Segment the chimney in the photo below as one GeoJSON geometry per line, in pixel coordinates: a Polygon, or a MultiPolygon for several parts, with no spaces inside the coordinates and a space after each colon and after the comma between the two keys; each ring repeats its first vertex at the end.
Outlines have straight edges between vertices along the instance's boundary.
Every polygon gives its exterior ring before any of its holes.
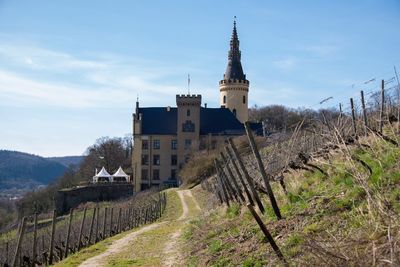
{"type": "Polygon", "coordinates": [[[205,102],[204,107],[207,108],[207,103],[206,104],[205,102]]]}
{"type": "Polygon", "coordinates": [[[167,112],[169,112],[171,108],[170,106],[167,106],[167,112]]]}

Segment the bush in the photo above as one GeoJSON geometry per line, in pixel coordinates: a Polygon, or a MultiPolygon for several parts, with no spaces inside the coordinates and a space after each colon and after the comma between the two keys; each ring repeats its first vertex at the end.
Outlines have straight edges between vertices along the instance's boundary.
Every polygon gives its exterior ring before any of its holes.
{"type": "Polygon", "coordinates": [[[214,174],[215,172],[214,162],[213,162],[216,157],[216,152],[204,151],[199,151],[193,153],[191,157],[188,161],[179,172],[179,176],[181,177],[183,184],[187,186],[195,184],[193,185],[199,184],[202,180],[207,178],[214,174]]]}

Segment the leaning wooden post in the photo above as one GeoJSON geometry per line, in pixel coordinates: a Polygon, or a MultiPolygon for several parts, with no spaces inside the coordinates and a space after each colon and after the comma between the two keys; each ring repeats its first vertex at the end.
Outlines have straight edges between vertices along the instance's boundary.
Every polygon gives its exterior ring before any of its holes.
{"type": "Polygon", "coordinates": [[[89,246],[91,244],[90,240],[91,242],[91,237],[93,233],[94,222],[96,214],[96,208],[94,208],[93,211],[91,222],[89,230],[88,243],[89,246]]]}
{"type": "Polygon", "coordinates": [[[230,207],[230,196],[221,176],[220,171],[218,165],[218,163],[216,159],[214,159],[214,162],[217,174],[217,181],[220,187],[220,192],[221,190],[224,196],[225,200],[225,201],[228,207],[230,207]]]}
{"type": "Polygon", "coordinates": [[[17,260],[20,253],[21,246],[25,230],[26,226],[26,217],[23,217],[21,223],[21,225],[18,237],[17,244],[15,251],[14,257],[12,262],[12,266],[15,267],[17,266],[17,260]]]}
{"type": "Polygon", "coordinates": [[[49,260],[49,264],[50,266],[53,262],[54,250],[54,241],[55,237],[56,223],[57,218],[56,215],[56,210],[53,211],[52,225],[51,236],[50,243],[49,260]]]}
{"type": "Polygon", "coordinates": [[[251,205],[254,206],[254,202],[252,197],[245,183],[237,165],[233,158],[233,157],[228,147],[226,146],[225,145],[225,150],[235,170],[237,176],[242,186],[243,187],[248,200],[251,205]]]}
{"type": "Polygon", "coordinates": [[[356,122],[355,111],[353,98],[350,98],[351,111],[352,115],[352,121],[353,131],[355,136],[357,135],[357,131],[356,122]]]}
{"type": "Polygon", "coordinates": [[[246,167],[245,167],[241,157],[232,139],[230,138],[229,137],[228,141],[235,157],[237,159],[239,166],[241,169],[243,173],[247,183],[249,185],[251,193],[252,193],[253,197],[255,200],[259,209],[260,209],[261,213],[264,213],[265,211],[264,207],[258,194],[255,189],[254,183],[247,171],[246,167]]]}
{"type": "Polygon", "coordinates": [[[34,267],[35,265],[37,254],[37,227],[38,215],[36,212],[34,215],[34,223],[33,236],[32,253],[32,262],[31,266],[34,267]]]}
{"type": "Polygon", "coordinates": [[[384,87],[384,80],[382,80],[381,83],[381,99],[380,114],[379,129],[380,133],[383,133],[383,124],[384,108],[385,104],[384,87]]]}
{"type": "Polygon", "coordinates": [[[237,198],[237,193],[235,189],[234,189],[229,181],[229,180],[225,174],[224,170],[223,170],[219,161],[218,159],[217,161],[217,165],[219,169],[220,175],[221,178],[223,183],[225,183],[228,194],[232,200],[233,202],[234,200],[234,199],[238,202],[240,201],[238,197],[237,198]]]}
{"type": "Polygon", "coordinates": [[[68,255],[69,249],[70,234],[72,225],[73,215],[73,210],[72,208],[70,209],[69,220],[67,232],[66,239],[65,255],[65,259],[68,255]]]}
{"type": "Polygon", "coordinates": [[[364,134],[367,135],[368,133],[368,120],[367,116],[365,102],[364,97],[364,93],[361,89],[361,100],[363,113],[364,125],[364,134]]]}
{"type": "Polygon", "coordinates": [[[231,179],[234,185],[234,186],[237,191],[238,195],[242,201],[243,202],[245,202],[245,199],[241,191],[241,189],[236,180],[235,177],[229,167],[227,158],[226,157],[222,151],[221,150],[220,154],[223,161],[226,165],[226,168],[228,175],[231,179]]]}
{"type": "Polygon", "coordinates": [[[287,262],[284,257],[279,248],[275,242],[272,236],[269,232],[265,225],[259,216],[254,209],[250,204],[247,204],[247,206],[262,231],[273,249],[278,257],[284,264],[285,266],[289,266],[287,262]]]}
{"type": "Polygon", "coordinates": [[[277,203],[273,192],[270,184],[269,179],[266,173],[257,147],[251,130],[249,124],[249,122],[245,122],[245,127],[251,148],[256,159],[258,164],[259,169],[264,181],[271,204],[276,215],[278,219],[281,219],[282,217],[277,203]]]}
{"type": "Polygon", "coordinates": [[[86,215],[87,209],[85,206],[83,217],[81,222],[80,231],[79,229],[78,245],[78,251],[79,249],[80,251],[82,238],[84,226],[86,215]]]}

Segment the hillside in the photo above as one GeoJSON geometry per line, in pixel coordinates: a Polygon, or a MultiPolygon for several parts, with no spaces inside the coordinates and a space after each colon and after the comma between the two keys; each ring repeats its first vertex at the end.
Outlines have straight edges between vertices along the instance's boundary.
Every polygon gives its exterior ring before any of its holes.
{"type": "Polygon", "coordinates": [[[76,167],[81,163],[84,158],[84,156],[66,156],[62,157],[47,157],[46,159],[56,162],[57,162],[67,167],[71,166],[72,165],[76,167]]]}
{"type": "MultiPolygon", "coordinates": [[[[322,157],[315,157],[310,165],[319,166],[323,172],[316,170],[292,169],[284,174],[284,188],[277,182],[272,182],[272,188],[283,218],[278,220],[270,204],[269,197],[264,193],[259,194],[266,209],[264,214],[257,212],[271,234],[290,266],[399,266],[400,247],[396,240],[400,238],[399,222],[400,218],[400,148],[377,137],[360,138],[362,146],[340,147],[322,157]],[[358,166],[351,159],[360,159],[358,166]]],[[[197,186],[193,193],[205,210],[209,211],[190,223],[185,232],[184,252],[187,266],[284,266],[276,255],[245,204],[232,199],[229,207],[219,204],[218,198],[211,192],[197,186]]],[[[248,161],[246,166],[249,170],[257,168],[248,161]]]]}
{"type": "Polygon", "coordinates": [[[0,190],[15,189],[25,189],[27,190],[35,188],[41,185],[46,185],[64,173],[67,168],[66,166],[58,162],[35,155],[14,151],[0,150],[0,190]]]}

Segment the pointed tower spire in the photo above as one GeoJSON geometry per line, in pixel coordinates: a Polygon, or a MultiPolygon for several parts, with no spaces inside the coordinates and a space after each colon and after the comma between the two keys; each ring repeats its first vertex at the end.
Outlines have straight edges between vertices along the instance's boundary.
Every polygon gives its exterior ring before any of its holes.
{"type": "Polygon", "coordinates": [[[243,71],[241,61],[241,52],[239,48],[239,40],[237,30],[236,19],[235,15],[233,25],[233,29],[230,42],[230,49],[228,55],[228,62],[225,73],[223,79],[219,82],[220,92],[220,101],[221,107],[228,108],[236,117],[239,121],[243,123],[248,120],[248,100],[249,82],[246,78],[246,76],[243,71]]]}
{"type": "Polygon", "coordinates": [[[244,75],[241,63],[241,52],[239,48],[239,40],[237,32],[236,23],[236,15],[234,18],[234,22],[232,34],[230,42],[230,49],[228,55],[228,64],[224,77],[224,79],[228,80],[230,79],[245,80],[245,75],[244,75]]]}

